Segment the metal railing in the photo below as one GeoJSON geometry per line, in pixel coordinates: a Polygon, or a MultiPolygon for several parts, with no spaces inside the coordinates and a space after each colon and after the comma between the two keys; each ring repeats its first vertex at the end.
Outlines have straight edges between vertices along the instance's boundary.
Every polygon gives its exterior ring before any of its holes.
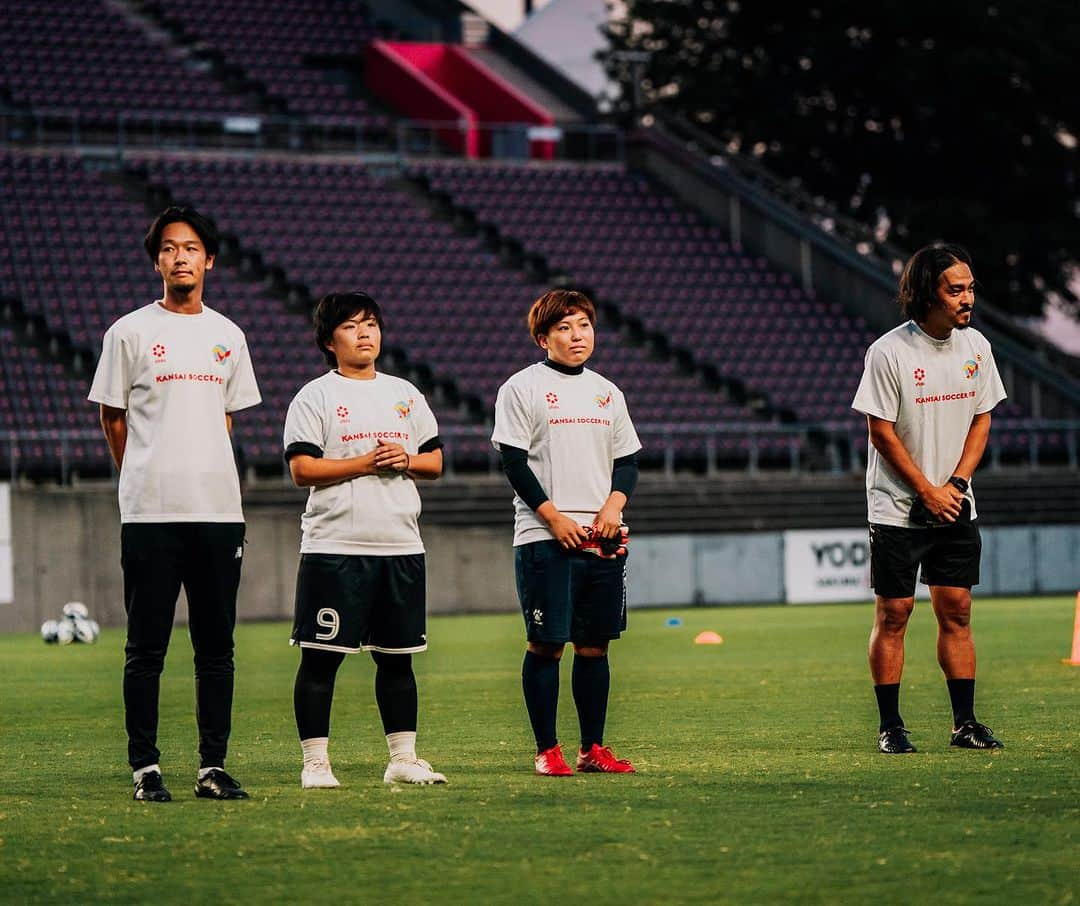
{"type": "Polygon", "coordinates": [[[222,150],[255,151],[272,150],[302,153],[346,153],[461,157],[464,152],[468,132],[476,132],[483,156],[498,159],[526,159],[538,155],[547,159],[585,161],[624,161],[625,151],[622,130],[611,126],[570,123],[545,126],[523,123],[469,124],[463,121],[434,121],[390,120],[378,116],[367,122],[338,117],[226,114],[171,113],[158,111],[107,113],[55,108],[0,112],[0,145],[77,147],[105,147],[121,153],[128,150],[222,150]]]}
{"type": "MultiPolygon", "coordinates": [[[[863,472],[868,439],[864,422],[853,420],[789,424],[763,423],[642,423],[635,426],[644,446],[644,468],[660,470],[669,477],[682,468],[712,475],[735,472],[755,474],[765,469],[786,471],[792,474],[863,472]]],[[[0,434],[0,463],[6,460],[9,479],[14,482],[21,476],[70,483],[74,475],[116,476],[101,433],[95,430],[47,429],[43,430],[10,430],[0,434]]],[[[1080,470],[1080,420],[999,419],[993,423],[984,467],[995,470],[1009,466],[1038,470],[1052,457],[1054,465],[1080,470]]],[[[498,452],[489,443],[491,426],[477,425],[444,425],[440,430],[447,474],[482,469],[496,473],[500,468],[498,452]]],[[[264,472],[267,463],[254,463],[257,474],[280,473],[285,480],[289,473],[276,457],[269,473],[264,472]]],[[[238,445],[244,443],[242,426],[236,437],[238,445]]]]}
{"type": "Polygon", "coordinates": [[[586,162],[623,162],[625,158],[624,131],[613,126],[580,124],[559,124],[547,126],[517,122],[472,124],[465,121],[423,121],[401,120],[395,124],[396,136],[395,149],[398,153],[425,157],[438,156],[461,157],[471,131],[476,134],[475,145],[479,148],[481,157],[503,160],[522,160],[535,159],[586,162]]]}

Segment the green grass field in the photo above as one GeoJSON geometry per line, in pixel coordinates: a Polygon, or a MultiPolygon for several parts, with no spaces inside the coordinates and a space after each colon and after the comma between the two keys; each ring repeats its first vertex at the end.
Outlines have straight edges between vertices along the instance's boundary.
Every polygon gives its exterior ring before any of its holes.
{"type": "MultiPolygon", "coordinates": [[[[291,687],[297,659],[283,624],[244,625],[238,632],[238,675],[230,767],[253,795],[241,804],[196,800],[190,790],[197,763],[189,644],[183,631],[175,633],[161,692],[163,769],[176,801],[156,806],[131,801],[120,700],[123,632],[107,631],[96,646],[47,647],[35,636],[0,637],[3,754],[0,760],[0,900],[6,902],[265,902],[642,903],[683,902],[1080,903],[1080,670],[1059,662],[1068,653],[1074,602],[1065,598],[977,601],[974,622],[981,664],[977,713],[1008,745],[998,754],[950,750],[948,698],[934,658],[934,622],[928,606],[921,603],[910,627],[902,709],[920,754],[894,758],[876,754],[876,713],[864,655],[871,614],[869,605],[635,611],[626,637],[613,646],[613,695],[607,741],[639,767],[636,776],[534,777],[530,736],[520,694],[521,629],[515,616],[430,619],[431,652],[416,657],[421,699],[420,753],[450,777],[446,787],[393,790],[380,782],[387,755],[373,699],[371,662],[364,656],[347,660],[337,685],[331,753],[341,790],[301,791],[299,749],[291,716],[291,687]],[[692,636],[706,628],[724,635],[722,646],[694,646],[692,636]],[[678,629],[664,626],[673,613],[684,620],[678,629]]],[[[566,663],[559,730],[569,745],[577,738],[566,663]]]]}

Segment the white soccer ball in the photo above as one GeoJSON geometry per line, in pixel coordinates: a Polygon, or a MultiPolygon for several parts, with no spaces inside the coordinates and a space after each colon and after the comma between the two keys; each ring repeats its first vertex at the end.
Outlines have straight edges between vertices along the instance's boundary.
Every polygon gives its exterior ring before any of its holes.
{"type": "Polygon", "coordinates": [[[61,645],[71,644],[74,640],[75,636],[75,632],[73,622],[68,619],[57,622],[57,643],[61,645]]]}
{"type": "Polygon", "coordinates": [[[62,609],[63,615],[71,619],[84,619],[88,618],[88,610],[84,603],[76,601],[65,603],[62,609]]]}
{"type": "Polygon", "coordinates": [[[55,620],[45,620],[41,626],[41,635],[44,642],[48,644],[55,644],[58,640],[58,622],[55,620]]]}
{"type": "Polygon", "coordinates": [[[82,643],[91,644],[97,640],[100,630],[98,625],[95,621],[87,619],[77,618],[71,621],[75,640],[82,643]]]}

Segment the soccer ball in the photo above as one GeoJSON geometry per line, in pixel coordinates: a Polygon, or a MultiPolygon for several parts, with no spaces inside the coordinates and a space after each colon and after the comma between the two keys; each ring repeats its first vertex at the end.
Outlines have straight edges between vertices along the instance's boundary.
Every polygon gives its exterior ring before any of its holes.
{"type": "Polygon", "coordinates": [[[88,610],[84,603],[76,601],[65,603],[62,609],[63,615],[71,619],[88,619],[88,610]]]}
{"type": "Polygon", "coordinates": [[[97,622],[89,619],[76,618],[71,621],[75,641],[90,644],[96,641],[100,633],[100,629],[97,622]]]}
{"type": "Polygon", "coordinates": [[[58,644],[63,645],[71,644],[74,640],[75,636],[75,632],[73,622],[68,619],[57,622],[57,633],[56,640],[58,644]]]}
{"type": "Polygon", "coordinates": [[[48,644],[55,644],[58,640],[58,622],[55,620],[46,620],[41,626],[41,635],[44,642],[48,644]]]}

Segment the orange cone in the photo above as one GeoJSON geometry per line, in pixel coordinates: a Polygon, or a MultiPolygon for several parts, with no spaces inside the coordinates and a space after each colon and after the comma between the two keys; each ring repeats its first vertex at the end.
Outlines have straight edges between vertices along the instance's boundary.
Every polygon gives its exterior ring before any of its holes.
{"type": "Polygon", "coordinates": [[[1063,663],[1074,666],[1080,666],[1080,591],[1077,595],[1071,656],[1069,659],[1063,659],[1063,663]]]}
{"type": "Polygon", "coordinates": [[[714,645],[723,644],[723,637],[714,631],[702,631],[694,639],[694,644],[712,644],[714,645]]]}

